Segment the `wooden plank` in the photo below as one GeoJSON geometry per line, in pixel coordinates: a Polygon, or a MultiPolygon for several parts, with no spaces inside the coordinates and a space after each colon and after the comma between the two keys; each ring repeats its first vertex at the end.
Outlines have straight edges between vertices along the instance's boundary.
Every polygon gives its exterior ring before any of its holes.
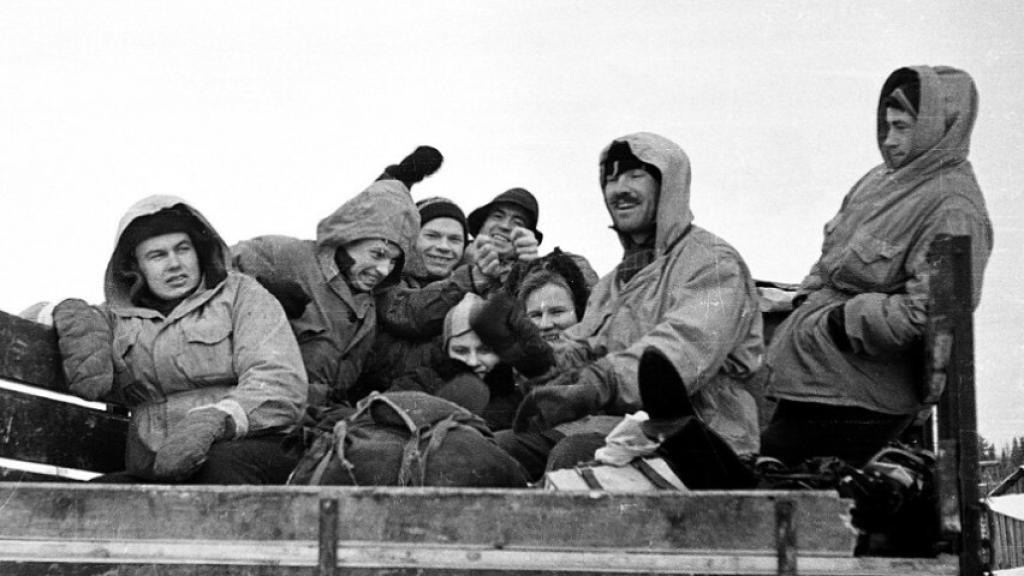
{"type": "MultiPolygon", "coordinates": [[[[438,545],[372,545],[342,542],[338,550],[338,568],[347,576],[357,574],[377,575],[480,574],[506,575],[615,574],[735,574],[776,574],[776,559],[771,555],[727,555],[609,550],[521,549],[468,548],[438,545]]],[[[140,574],[317,574],[317,551],[314,542],[260,542],[257,547],[251,542],[131,542],[115,545],[99,542],[65,542],[53,540],[21,542],[18,555],[1,552],[0,568],[18,565],[20,574],[140,574]],[[28,565],[46,569],[33,572],[24,570],[28,565]],[[85,572],[90,565],[105,571],[85,572]],[[57,572],[56,566],[66,566],[72,570],[57,572]]],[[[809,556],[801,558],[800,575],[956,575],[953,559],[845,558],[809,556]]],[[[8,542],[0,541],[0,550],[8,550],[8,542]]]]}
{"type": "Polygon", "coordinates": [[[52,327],[34,322],[0,311],[0,378],[7,378],[20,382],[64,393],[69,393],[62,369],[57,344],[56,333],[52,327]]]}
{"type": "Polygon", "coordinates": [[[973,310],[970,238],[963,236],[938,238],[932,245],[937,278],[932,281],[940,287],[930,291],[934,296],[932,311],[949,317],[952,322],[952,340],[949,365],[946,371],[946,391],[940,404],[939,415],[939,445],[940,473],[939,483],[940,495],[945,506],[945,525],[958,524],[959,533],[955,538],[960,555],[961,574],[979,574],[982,570],[981,506],[979,498],[978,442],[974,371],[973,310]]]}
{"type": "Polygon", "coordinates": [[[775,555],[775,500],[792,500],[800,527],[800,553],[852,554],[856,535],[848,525],[849,502],[830,492],[706,492],[683,495],[659,494],[555,493],[536,490],[502,490],[249,486],[130,486],[21,484],[0,486],[0,538],[175,540],[318,540],[320,498],[339,499],[339,539],[350,541],[480,544],[500,548],[508,546],[558,546],[642,549],[759,551],[775,555]]]}
{"type": "Polygon", "coordinates": [[[128,422],[126,417],[67,403],[0,388],[0,457],[99,472],[110,472],[123,469],[123,459],[128,422]]]}

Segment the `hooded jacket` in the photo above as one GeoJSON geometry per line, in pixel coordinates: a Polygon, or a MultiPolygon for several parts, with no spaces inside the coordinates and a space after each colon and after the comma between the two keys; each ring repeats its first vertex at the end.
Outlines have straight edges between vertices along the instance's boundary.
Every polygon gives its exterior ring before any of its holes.
{"type": "Polygon", "coordinates": [[[105,273],[105,311],[113,329],[114,394],[133,407],[126,461],[128,471],[147,476],[154,455],[170,430],[191,409],[210,405],[226,413],[233,423],[235,439],[266,431],[288,432],[297,422],[306,399],[307,381],[298,348],[279,303],[252,278],[228,270],[227,247],[205,218],[179,198],[168,196],[150,196],[133,205],[120,222],[115,247],[105,273]],[[176,206],[189,212],[201,229],[193,238],[204,270],[200,286],[165,316],[152,308],[138,306],[133,299],[133,277],[124,275],[127,254],[134,248],[122,236],[134,220],[176,206]]]}
{"type": "MultiPolygon", "coordinates": [[[[597,363],[603,377],[602,401],[610,413],[624,414],[641,408],[637,377],[640,356],[649,345],[657,348],[669,358],[691,395],[695,407],[710,427],[723,436],[738,453],[757,452],[759,444],[756,404],[747,386],[760,364],[763,350],[762,329],[755,286],[743,259],[729,244],[694,224],[690,204],[690,164],[685,152],[674,143],[656,134],[638,133],[616,139],[628,143],[632,153],[642,161],[658,168],[662,176],[657,208],[654,260],[624,284],[619,281],[616,270],[602,277],[592,291],[583,320],[564,333],[575,345],[560,352],[562,366],[583,363],[588,355],[608,351],[597,363]]],[[[602,168],[610,146],[600,154],[602,168]]],[[[619,236],[625,248],[629,239],[623,234],[619,236]]]]}
{"type": "Polygon", "coordinates": [[[419,227],[419,215],[406,187],[398,180],[379,180],[349,200],[318,224],[316,241],[277,236],[264,236],[241,242],[233,248],[235,267],[249,275],[276,281],[294,281],[312,298],[302,316],[291,321],[310,380],[309,405],[318,405],[327,400],[336,403],[348,403],[348,390],[356,381],[373,340],[376,323],[376,310],[373,293],[353,292],[335,260],[335,253],[346,244],[366,238],[381,238],[399,245],[403,256],[390,274],[376,289],[395,283],[401,275],[404,258],[409,255],[419,227]]]}
{"type": "Polygon", "coordinates": [[[780,399],[864,408],[885,414],[910,415],[922,408],[917,385],[922,360],[913,345],[919,342],[928,318],[927,303],[931,271],[926,258],[932,242],[939,234],[968,235],[972,240],[973,304],[978,306],[983,273],[992,245],[992,231],[985,204],[967,156],[978,105],[977,91],[969,74],[952,68],[922,66],[895,70],[882,89],[878,104],[877,141],[885,163],[870,170],[847,194],[837,215],[825,225],[822,254],[800,286],[800,292],[808,297],[777,330],[767,357],[770,367],[769,394],[780,399]],[[903,165],[895,166],[883,144],[886,138],[885,100],[892,90],[914,76],[920,83],[919,113],[912,131],[910,153],[903,165]],[[827,329],[827,314],[842,305],[846,332],[852,351],[839,350],[827,329]]]}

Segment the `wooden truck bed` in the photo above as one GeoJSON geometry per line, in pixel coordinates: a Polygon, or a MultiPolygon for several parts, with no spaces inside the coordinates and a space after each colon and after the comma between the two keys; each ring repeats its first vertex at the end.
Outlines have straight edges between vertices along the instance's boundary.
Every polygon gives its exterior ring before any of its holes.
{"type": "MultiPolygon", "coordinates": [[[[945,389],[938,411],[938,445],[945,534],[952,549],[968,552],[928,559],[853,557],[856,535],[849,523],[850,502],[829,491],[723,491],[623,494],[513,490],[252,486],[101,485],[79,482],[96,473],[119,470],[128,420],[122,410],[104,404],[43,398],[36,393],[65,393],[53,329],[0,312],[0,381],[11,385],[0,388],[0,509],[0,574],[93,576],[178,575],[362,574],[371,575],[752,574],[931,575],[983,573],[976,472],[967,441],[975,443],[968,284],[966,314],[956,300],[964,286],[950,282],[935,282],[926,385],[945,389]]],[[[952,270],[962,270],[970,248],[954,237],[936,250],[937,277],[954,277],[952,270]]]]}

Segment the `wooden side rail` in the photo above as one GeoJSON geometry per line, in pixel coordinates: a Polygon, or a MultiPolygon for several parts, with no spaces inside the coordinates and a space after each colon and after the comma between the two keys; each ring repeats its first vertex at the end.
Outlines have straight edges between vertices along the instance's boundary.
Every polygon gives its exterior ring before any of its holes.
{"type": "Polygon", "coordinates": [[[972,275],[970,237],[940,236],[932,245],[929,257],[933,270],[929,291],[929,318],[925,341],[925,356],[926,368],[923,381],[923,395],[937,401],[936,438],[939,469],[938,480],[943,534],[960,558],[960,573],[964,575],[981,575],[987,562],[983,554],[982,527],[983,510],[978,487],[980,481],[974,367],[972,275]]]}
{"type": "Polygon", "coordinates": [[[0,464],[0,480],[52,480],[84,479],[95,473],[111,472],[123,469],[123,457],[128,426],[126,412],[122,407],[84,401],[69,395],[61,368],[55,332],[51,327],[0,312],[0,458],[10,461],[7,466],[0,464]],[[26,472],[34,467],[45,468],[47,472],[26,472]]]}
{"type": "Polygon", "coordinates": [[[352,574],[381,575],[482,574],[503,575],[600,573],[605,574],[956,574],[956,566],[948,559],[892,559],[851,557],[855,536],[847,523],[849,503],[828,492],[722,492],[651,494],[561,493],[532,490],[507,490],[220,486],[129,486],[0,483],[0,573],[100,575],[185,574],[352,574]]]}
{"type": "MultiPolygon", "coordinates": [[[[0,485],[0,574],[140,575],[145,574],[347,574],[659,574],[981,574],[983,567],[977,487],[977,448],[970,293],[969,238],[945,238],[934,244],[931,313],[925,344],[924,388],[938,393],[937,432],[944,528],[959,559],[852,558],[855,535],[849,524],[849,503],[828,492],[715,492],[660,494],[547,493],[539,490],[509,491],[379,488],[215,486],[122,486],[23,482],[41,476],[0,470],[0,485]]],[[[0,458],[104,472],[120,469],[127,426],[126,416],[110,406],[54,400],[0,387],[0,458]]],[[[0,312],[0,380],[51,392],[66,392],[52,329],[0,312]]]]}

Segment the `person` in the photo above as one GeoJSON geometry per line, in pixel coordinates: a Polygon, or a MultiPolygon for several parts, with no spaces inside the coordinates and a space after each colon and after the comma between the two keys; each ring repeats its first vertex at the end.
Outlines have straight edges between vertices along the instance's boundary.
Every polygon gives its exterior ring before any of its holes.
{"type": "Polygon", "coordinates": [[[543,339],[555,347],[564,341],[563,332],[580,321],[585,311],[590,292],[598,278],[586,260],[582,257],[564,252],[556,248],[550,254],[515,268],[509,279],[510,289],[524,310],[527,318],[537,326],[543,339]]]}
{"type": "MultiPolygon", "coordinates": [[[[299,344],[310,382],[309,402],[311,406],[352,404],[349,391],[356,382],[373,341],[377,323],[374,293],[399,281],[405,260],[419,231],[419,215],[411,198],[409,186],[425,177],[423,171],[402,172],[403,180],[390,177],[387,171],[380,178],[318,223],[316,241],[279,236],[263,236],[241,242],[233,247],[234,263],[238,269],[257,278],[282,300],[299,302],[290,315],[290,322],[299,344]]],[[[418,164],[413,160],[421,151],[422,147],[397,166],[418,164]]],[[[436,170],[441,161],[429,162],[428,168],[436,170]]]]}
{"type": "Polygon", "coordinates": [[[373,391],[386,391],[394,385],[395,379],[418,368],[440,361],[438,356],[443,354],[439,328],[434,332],[428,325],[445,316],[465,295],[475,293],[469,271],[462,263],[467,241],[466,218],[461,208],[449,199],[442,197],[431,197],[416,202],[421,226],[408,262],[398,283],[378,293],[376,300],[378,321],[378,329],[352,396],[355,400],[373,391]]]}
{"type": "Polygon", "coordinates": [[[439,341],[444,320],[449,311],[468,294],[484,296],[503,289],[513,264],[537,259],[540,233],[536,228],[538,211],[536,200],[527,190],[514,189],[501,194],[489,203],[474,210],[468,220],[457,205],[444,198],[428,198],[417,203],[423,225],[408,271],[398,284],[380,292],[377,299],[378,335],[353,394],[356,399],[374,391],[384,391],[393,387],[395,379],[420,367],[444,365],[443,346],[439,341]],[[463,245],[457,246],[458,225],[463,229],[463,245]],[[465,245],[466,232],[476,236],[472,245],[465,245]]]}
{"type": "Polygon", "coordinates": [[[307,380],[299,349],[280,304],[256,280],[228,269],[228,247],[206,219],[182,199],[170,196],[150,196],[133,205],[120,222],[115,247],[105,272],[105,304],[95,307],[75,299],[62,301],[54,310],[54,323],[71,391],[89,399],[110,399],[128,404],[132,411],[126,455],[126,472],[99,477],[100,482],[150,481],[229,484],[242,483],[283,483],[297,460],[281,450],[281,440],[297,423],[306,400],[307,380]]]}
{"type": "Polygon", "coordinates": [[[395,391],[415,391],[426,392],[457,404],[478,415],[482,415],[490,399],[490,390],[487,380],[501,361],[496,352],[480,338],[470,325],[470,317],[484,305],[484,299],[472,293],[467,293],[459,303],[448,312],[445,319],[442,336],[437,351],[440,359],[428,357],[423,364],[410,367],[407,371],[394,379],[388,390],[395,391]]]}
{"type": "MultiPolygon", "coordinates": [[[[555,377],[530,389],[517,412],[514,430],[498,433],[499,443],[521,461],[535,479],[543,472],[554,447],[568,436],[588,434],[600,440],[620,421],[619,416],[642,408],[637,383],[638,364],[643,351],[652,346],[670,359],[700,416],[739,454],[758,451],[758,428],[755,401],[748,389],[753,373],[759,368],[763,347],[756,289],[744,262],[735,249],[711,233],[693,224],[690,206],[690,167],[688,157],[676,143],[653,133],[636,133],[614,140],[600,155],[600,176],[605,204],[624,249],[623,260],[593,288],[582,321],[564,332],[569,345],[561,347],[556,357],[559,367],[555,377]],[[586,418],[601,413],[612,417],[586,418]]],[[[564,461],[589,458],[600,443],[591,443],[578,452],[567,448],[564,461]]]]}
{"type": "Polygon", "coordinates": [[[856,183],[844,199],[837,215],[826,224],[822,252],[794,297],[795,310],[776,331],[766,359],[770,367],[767,395],[777,400],[777,408],[762,437],[763,453],[792,464],[813,456],[837,456],[859,465],[897,436],[923,407],[917,389],[921,362],[920,343],[928,317],[927,302],[931,276],[926,257],[932,242],[939,234],[970,235],[972,243],[973,303],[979,302],[984,268],[992,246],[992,231],[982,195],[967,157],[978,104],[976,87],[968,73],[949,67],[919,66],[895,70],[883,84],[877,110],[877,141],[883,160],[856,183]]]}
{"type": "Polygon", "coordinates": [[[537,201],[533,194],[526,189],[517,187],[502,192],[486,204],[472,211],[467,219],[470,234],[474,239],[468,250],[468,256],[471,261],[479,262],[479,267],[485,271],[490,263],[489,252],[484,248],[493,248],[495,257],[499,261],[503,276],[508,273],[512,262],[535,260],[539,255],[539,246],[543,239],[543,234],[538,230],[539,208],[537,201]]]}

